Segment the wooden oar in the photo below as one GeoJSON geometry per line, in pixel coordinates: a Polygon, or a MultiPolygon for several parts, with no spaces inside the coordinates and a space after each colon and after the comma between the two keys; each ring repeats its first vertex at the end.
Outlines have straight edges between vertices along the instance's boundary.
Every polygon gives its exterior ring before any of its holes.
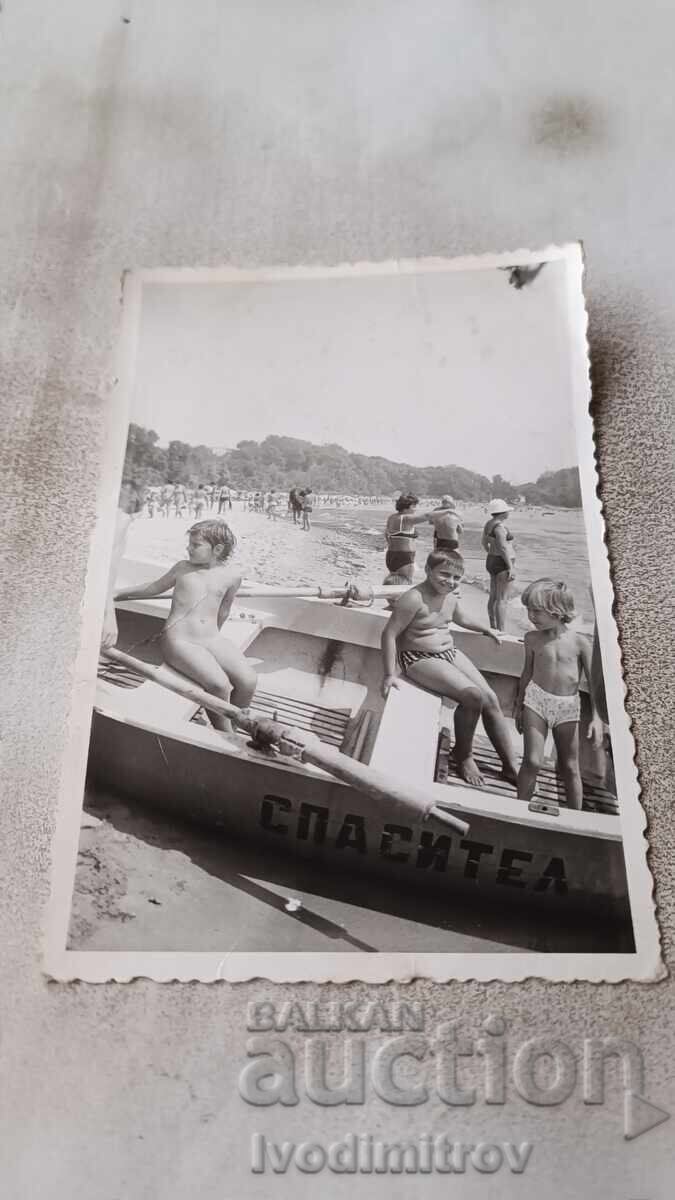
{"type": "MultiPolygon", "coordinates": [[[[236,599],[262,597],[312,598],[347,601],[352,600],[368,604],[375,599],[393,599],[410,590],[413,584],[372,586],[366,583],[348,583],[338,588],[325,588],[321,586],[301,585],[297,586],[277,585],[269,585],[253,581],[243,582],[236,594],[236,599]]],[[[173,590],[169,588],[159,595],[151,598],[168,598],[173,590]]]]}
{"type": "Polygon", "coordinates": [[[268,585],[251,581],[243,583],[237,593],[237,597],[262,597],[266,596],[314,598],[340,600],[354,600],[368,603],[374,599],[394,598],[410,590],[413,584],[373,586],[369,584],[347,583],[341,588],[326,588],[319,586],[302,586],[268,585]]]}
{"type": "Polygon", "coordinates": [[[324,743],[313,733],[255,717],[235,706],[207,692],[182,676],[180,680],[163,676],[159,667],[148,664],[114,647],[101,652],[105,657],[132,669],[155,683],[209,710],[222,714],[264,746],[276,746],[281,754],[318,766],[372,798],[401,806],[411,818],[427,820],[432,817],[465,837],[469,831],[468,824],[453,814],[437,807],[436,802],[424,788],[352,759],[333,747],[324,743]]]}

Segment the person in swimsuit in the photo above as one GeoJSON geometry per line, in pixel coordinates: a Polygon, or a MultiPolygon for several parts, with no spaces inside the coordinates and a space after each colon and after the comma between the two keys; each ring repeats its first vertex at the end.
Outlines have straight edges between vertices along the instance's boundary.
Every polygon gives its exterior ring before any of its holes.
{"type": "Polygon", "coordinates": [[[582,807],[583,795],[579,763],[580,679],[583,671],[589,683],[592,714],[587,737],[597,749],[603,744],[604,730],[596,699],[591,666],[591,646],[589,640],[569,627],[575,615],[573,595],[564,583],[545,578],[536,580],[525,589],[521,598],[528,611],[528,618],[536,628],[525,635],[525,663],[519,686],[515,711],[516,726],[524,737],[524,755],[518,778],[518,798],[529,802],[535,791],[538,774],[543,763],[545,745],[549,727],[552,731],[557,755],[557,767],[562,777],[568,806],[579,811],[582,807]]]}
{"type": "Polygon", "coordinates": [[[198,520],[202,515],[208,502],[208,494],[203,484],[199,484],[192,499],[193,516],[198,520]]]}
{"type": "Polygon", "coordinates": [[[172,501],[174,506],[176,516],[183,516],[187,508],[187,494],[184,484],[176,484],[173,491],[172,501]]]}
{"type": "MultiPolygon", "coordinates": [[[[171,609],[161,639],[163,655],[168,664],[213,694],[244,708],[250,703],[257,683],[256,672],[238,648],[221,635],[221,628],[228,616],[242,576],[228,561],[236,545],[234,534],[223,520],[211,519],[195,523],[188,532],[188,558],[173,565],[165,575],[143,586],[114,593],[116,601],[153,598],[173,589],[171,609]]],[[[209,711],[208,715],[213,727],[228,733],[231,729],[229,720],[221,714],[209,711]]]]}
{"type": "Polygon", "coordinates": [[[505,522],[512,509],[503,499],[496,499],[491,502],[488,510],[491,515],[483,528],[482,543],[483,549],[487,552],[486,565],[490,580],[490,588],[488,600],[488,616],[491,627],[500,631],[505,631],[508,600],[509,584],[515,577],[515,554],[513,546],[513,536],[508,529],[505,522]]]}
{"type": "Polygon", "coordinates": [[[169,517],[173,496],[173,488],[169,483],[162,488],[160,495],[160,510],[165,517],[169,517]]]}
{"type": "Polygon", "coordinates": [[[313,509],[313,494],[310,486],[301,492],[302,502],[302,530],[309,531],[311,527],[311,516],[313,509]]]}
{"type": "Polygon", "coordinates": [[[484,782],[473,756],[473,739],[478,720],[482,716],[485,731],[501,760],[503,777],[516,784],[517,767],[507,725],[496,695],[466,655],[456,647],[448,625],[452,622],[490,637],[501,645],[500,635],[490,628],[471,621],[461,606],[458,589],[464,570],[463,560],[457,553],[433,552],[427,557],[425,581],[405,593],[396,601],[382,636],[384,668],[383,693],[386,698],[392,687],[398,687],[397,662],[403,675],[419,686],[456,702],[454,722],[455,736],[454,755],[460,776],[470,785],[482,787],[484,782]]]}
{"type": "Polygon", "coordinates": [[[449,495],[443,495],[439,508],[430,515],[429,520],[434,530],[434,550],[441,551],[454,551],[459,548],[462,531],[462,526],[455,508],[454,499],[449,495]]]}
{"type": "Polygon", "coordinates": [[[385,528],[385,537],[387,545],[386,560],[386,568],[389,573],[402,575],[407,580],[412,582],[414,577],[416,550],[415,542],[418,536],[417,525],[428,522],[434,514],[438,514],[442,510],[433,510],[417,513],[418,497],[411,493],[406,493],[399,496],[395,503],[395,513],[391,514],[387,520],[385,528]]]}
{"type": "Polygon", "coordinates": [[[231,510],[233,506],[232,505],[231,490],[227,484],[223,484],[220,488],[218,494],[218,513],[220,514],[226,507],[231,510]]]}

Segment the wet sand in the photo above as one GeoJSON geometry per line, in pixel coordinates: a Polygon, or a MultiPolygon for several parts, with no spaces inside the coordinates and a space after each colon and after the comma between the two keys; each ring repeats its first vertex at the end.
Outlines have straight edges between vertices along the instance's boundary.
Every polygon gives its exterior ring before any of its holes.
{"type": "Polygon", "coordinates": [[[258,848],[232,842],[217,832],[181,823],[167,815],[99,793],[83,816],[69,937],[69,949],[119,951],[263,952],[267,951],[457,953],[533,951],[563,953],[625,951],[624,932],[619,925],[542,913],[487,905],[477,896],[468,905],[465,897],[394,888],[380,880],[327,871],[324,865],[263,854],[258,848]]]}

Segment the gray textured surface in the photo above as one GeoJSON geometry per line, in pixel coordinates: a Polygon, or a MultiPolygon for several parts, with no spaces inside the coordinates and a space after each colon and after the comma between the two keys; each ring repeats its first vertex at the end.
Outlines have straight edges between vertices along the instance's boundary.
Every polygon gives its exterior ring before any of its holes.
{"type": "MultiPolygon", "coordinates": [[[[666,955],[673,947],[672,678],[666,651],[672,623],[672,380],[674,363],[672,9],[667,3],[513,3],[286,0],[117,3],[70,0],[55,6],[5,0],[0,18],[2,114],[0,136],[3,303],[3,500],[8,548],[2,575],[4,786],[1,890],[3,1195],[96,1200],[317,1194],[355,1190],[351,1178],[255,1177],[248,1173],[248,1130],[274,1128],[278,1137],[362,1127],[405,1137],[413,1118],[379,1103],[340,1120],[311,1105],[264,1117],[242,1104],[233,1087],[243,1055],[243,1012],[247,997],[286,993],[280,986],[49,986],[39,972],[39,931],[48,888],[49,847],[79,616],[123,267],[321,262],[485,251],[582,238],[586,246],[600,469],[629,691],[666,955]]],[[[554,1184],[558,1197],[667,1197],[671,1124],[624,1144],[615,1105],[590,1112],[574,1099],[557,1110],[512,1108],[472,1115],[471,1136],[530,1136],[539,1146],[527,1174],[512,1181],[514,1195],[533,1197],[554,1184]]],[[[649,1098],[674,1110],[672,983],[650,986],[414,986],[411,991],[449,1008],[471,1029],[490,1009],[503,1011],[516,1031],[554,1029],[574,1045],[584,1033],[622,1031],[645,1047],[649,1098]]],[[[384,1177],[358,1181],[361,1195],[409,1196],[409,1182],[384,1177]]],[[[506,1194],[504,1178],[463,1179],[461,1196],[506,1194]]],[[[414,1188],[434,1197],[448,1191],[444,1177],[427,1177],[414,1188]]],[[[470,1127],[465,1116],[451,1125],[459,1135],[470,1127]]]]}

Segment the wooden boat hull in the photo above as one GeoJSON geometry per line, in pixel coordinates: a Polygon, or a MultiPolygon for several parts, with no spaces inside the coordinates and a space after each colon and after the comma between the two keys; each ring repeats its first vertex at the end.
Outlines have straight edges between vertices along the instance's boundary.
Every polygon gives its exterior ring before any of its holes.
{"type": "MultiPolygon", "coordinates": [[[[432,822],[414,822],[316,771],[271,760],[253,750],[239,756],[128,724],[99,709],[93,719],[90,759],[90,777],[97,785],[218,830],[225,836],[252,840],[261,851],[313,860],[350,874],[372,873],[398,886],[433,888],[493,899],[498,904],[527,901],[539,911],[573,912],[583,908],[594,915],[629,921],[621,840],[597,835],[597,821],[587,835],[574,828],[513,818],[513,801],[504,813],[482,796],[472,805],[453,803],[451,809],[471,823],[468,838],[454,836],[432,822]]],[[[552,820],[569,822],[570,814],[552,820]]]]}

